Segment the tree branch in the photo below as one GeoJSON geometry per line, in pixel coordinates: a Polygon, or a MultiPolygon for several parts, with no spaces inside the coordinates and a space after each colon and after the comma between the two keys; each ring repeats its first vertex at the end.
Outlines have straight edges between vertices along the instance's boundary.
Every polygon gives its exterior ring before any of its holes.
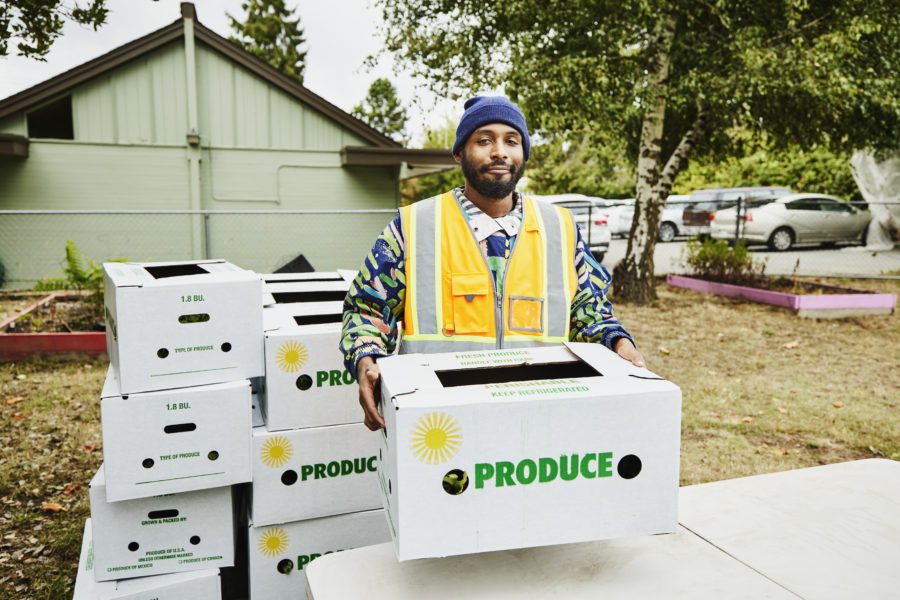
{"type": "Polygon", "coordinates": [[[686,161],[693,150],[705,137],[709,114],[709,104],[702,95],[697,97],[697,115],[690,130],[685,134],[668,160],[661,174],[656,186],[656,192],[665,192],[666,197],[674,184],[675,178],[682,169],[686,161]]]}

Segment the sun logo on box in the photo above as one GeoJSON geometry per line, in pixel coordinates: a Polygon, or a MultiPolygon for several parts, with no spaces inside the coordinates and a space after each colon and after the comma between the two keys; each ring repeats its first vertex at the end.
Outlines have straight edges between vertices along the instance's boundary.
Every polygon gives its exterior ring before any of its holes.
{"type": "Polygon", "coordinates": [[[462,432],[456,420],[445,412],[433,412],[420,417],[410,437],[410,448],[418,459],[428,464],[437,464],[445,462],[456,454],[462,441],[462,432]]]}
{"type": "Polygon", "coordinates": [[[283,553],[287,550],[289,542],[288,536],[285,530],[280,528],[271,528],[265,531],[261,536],[257,545],[258,551],[262,554],[268,557],[275,557],[283,553]]]}
{"type": "Polygon", "coordinates": [[[304,345],[293,340],[289,340],[281,344],[277,350],[275,359],[278,367],[283,371],[291,373],[298,371],[304,365],[308,358],[308,351],[304,345]]]}
{"type": "Polygon", "coordinates": [[[283,436],[275,436],[266,440],[262,445],[260,452],[260,456],[263,463],[267,466],[273,468],[280,468],[289,461],[293,454],[293,449],[289,440],[283,436]]]}

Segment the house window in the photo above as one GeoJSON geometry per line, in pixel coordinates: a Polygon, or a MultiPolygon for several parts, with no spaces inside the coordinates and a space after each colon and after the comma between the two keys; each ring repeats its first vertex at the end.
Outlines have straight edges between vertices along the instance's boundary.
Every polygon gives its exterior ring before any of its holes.
{"type": "Polygon", "coordinates": [[[74,136],[71,96],[66,96],[43,106],[27,114],[28,138],[43,138],[73,140],[74,136]]]}

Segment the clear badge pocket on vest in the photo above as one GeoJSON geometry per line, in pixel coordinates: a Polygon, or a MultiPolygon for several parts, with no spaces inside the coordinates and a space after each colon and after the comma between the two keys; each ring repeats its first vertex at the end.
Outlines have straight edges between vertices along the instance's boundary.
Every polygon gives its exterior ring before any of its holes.
{"type": "Polygon", "coordinates": [[[453,308],[453,331],[458,334],[465,334],[488,333],[491,329],[490,324],[493,318],[493,306],[490,287],[491,283],[490,276],[482,273],[472,273],[468,274],[453,274],[451,284],[453,308]]]}
{"type": "Polygon", "coordinates": [[[512,332],[543,333],[543,313],[544,299],[540,298],[516,296],[510,296],[508,300],[508,330],[512,332]]]}

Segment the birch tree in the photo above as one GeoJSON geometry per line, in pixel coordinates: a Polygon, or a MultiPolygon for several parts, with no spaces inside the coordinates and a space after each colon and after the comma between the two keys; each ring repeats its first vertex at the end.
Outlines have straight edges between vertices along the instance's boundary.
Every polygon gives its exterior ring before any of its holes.
{"type": "Polygon", "coordinates": [[[698,153],[720,156],[731,153],[729,131],[740,128],[764,135],[776,146],[827,144],[837,150],[857,147],[884,148],[896,146],[900,122],[900,84],[895,74],[900,60],[900,17],[893,0],[757,0],[748,3],[731,0],[565,0],[485,2],[481,0],[377,0],[383,15],[384,49],[398,59],[398,68],[411,72],[435,92],[456,97],[500,88],[523,107],[531,129],[577,141],[586,134],[625,146],[636,169],[637,206],[625,258],[614,271],[615,296],[642,304],[654,298],[653,255],[660,212],[677,176],[698,153]]]}

